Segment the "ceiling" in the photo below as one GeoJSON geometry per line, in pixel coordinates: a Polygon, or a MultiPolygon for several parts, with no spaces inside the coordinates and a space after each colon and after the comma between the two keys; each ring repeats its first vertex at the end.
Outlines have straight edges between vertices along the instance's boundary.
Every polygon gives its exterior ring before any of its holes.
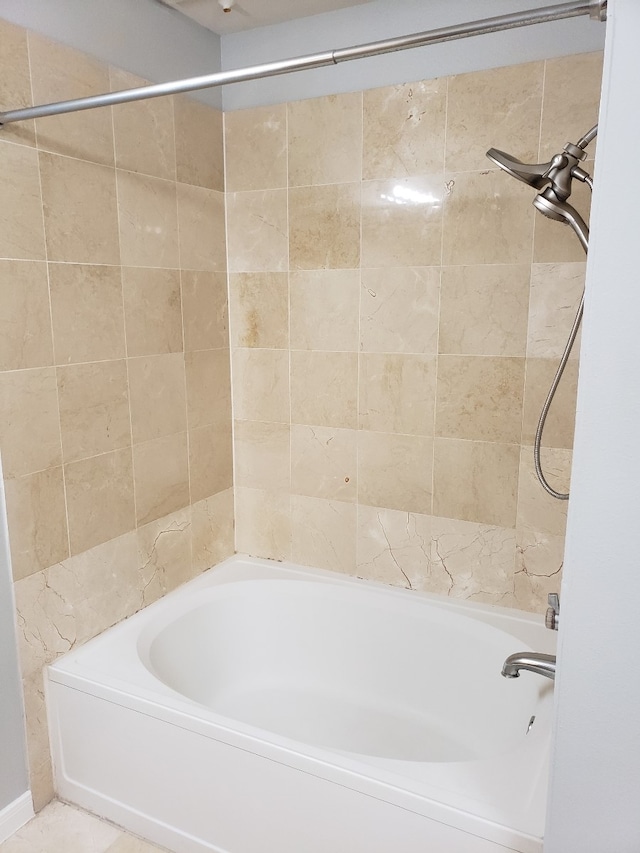
{"type": "Polygon", "coordinates": [[[165,5],[171,6],[205,27],[221,35],[265,26],[354,6],[366,4],[372,0],[158,0],[165,5]],[[226,13],[221,6],[230,6],[230,10],[226,13]]]}

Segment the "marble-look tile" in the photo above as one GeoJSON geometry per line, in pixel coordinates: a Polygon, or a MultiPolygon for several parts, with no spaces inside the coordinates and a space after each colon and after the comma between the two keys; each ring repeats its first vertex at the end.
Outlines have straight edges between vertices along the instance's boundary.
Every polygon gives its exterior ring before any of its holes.
{"type": "Polygon", "coordinates": [[[234,489],[229,489],[204,500],[193,503],[191,508],[192,528],[192,563],[194,573],[204,571],[233,555],[235,549],[234,532],[234,489]]]}
{"type": "MultiPolygon", "coordinates": [[[[517,509],[517,527],[519,531],[531,530],[554,536],[564,536],[567,516],[567,501],[557,499],[548,494],[538,481],[535,471],[532,447],[522,447],[520,455],[520,470],[517,509]]],[[[550,448],[542,447],[541,464],[545,478],[552,488],[561,493],[570,492],[570,476],[572,452],[566,449],[550,448]]]]}
{"type": "Polygon", "coordinates": [[[191,550],[192,533],[191,510],[187,508],[138,527],[136,534],[139,564],[138,575],[138,582],[141,594],[142,606],[146,606],[193,577],[191,550]]]}
{"type": "Polygon", "coordinates": [[[233,351],[233,390],[234,414],[237,419],[269,422],[290,423],[289,366],[289,352],[285,350],[274,350],[238,348],[233,351]]]}
{"type": "Polygon", "coordinates": [[[242,554],[276,560],[286,560],[291,558],[291,496],[283,493],[236,487],[236,550],[242,554]]]}
{"type": "Polygon", "coordinates": [[[0,218],[0,257],[11,258],[41,260],[45,260],[45,243],[41,210],[42,203],[37,152],[23,146],[0,141],[0,180],[3,190],[3,203],[0,218]]]}
{"type": "Polygon", "coordinates": [[[190,504],[188,445],[186,432],[165,436],[133,446],[133,461],[136,519],[136,524],[143,525],[183,508],[190,504]]]}
{"type": "Polygon", "coordinates": [[[71,553],[76,555],[94,546],[124,534],[135,527],[134,486],[131,449],[123,449],[65,465],[65,481],[71,553]]]}
{"type": "Polygon", "coordinates": [[[48,283],[46,265],[41,262],[0,260],[0,370],[14,370],[47,366],[53,364],[53,351],[48,283]]]}
{"type": "Polygon", "coordinates": [[[436,391],[436,359],[432,356],[418,355],[361,353],[359,359],[359,428],[381,432],[420,435],[433,435],[436,391]]]}
{"type": "Polygon", "coordinates": [[[516,530],[489,525],[438,517],[432,519],[432,559],[448,575],[450,584],[447,594],[452,597],[475,600],[485,603],[509,605],[513,604],[515,559],[516,553],[516,530]]]}
{"type": "Polygon", "coordinates": [[[34,474],[5,481],[5,488],[13,575],[16,581],[38,572],[67,557],[69,553],[65,499],[65,491],[62,468],[50,468],[34,474]]]}
{"type": "Polygon", "coordinates": [[[408,353],[436,353],[438,337],[438,320],[440,285],[440,270],[436,267],[413,268],[363,269],[360,311],[360,322],[361,350],[365,352],[408,353]]]}
{"type": "Polygon", "coordinates": [[[177,187],[180,264],[182,270],[225,271],[227,264],[225,226],[225,197],[223,193],[215,190],[179,183],[177,187]]]}
{"type": "Polygon", "coordinates": [[[500,171],[489,170],[484,172],[450,173],[447,177],[447,193],[444,205],[443,265],[508,264],[531,263],[534,209],[531,203],[531,190],[500,171]]]}
{"type": "Polygon", "coordinates": [[[398,178],[428,174],[443,167],[447,84],[446,79],[434,79],[364,91],[363,176],[364,180],[398,178]]]}
{"type": "Polygon", "coordinates": [[[537,162],[537,146],[540,130],[544,73],[544,62],[540,61],[491,69],[453,76],[449,79],[447,109],[447,135],[446,168],[452,171],[482,170],[488,168],[485,152],[492,147],[512,153],[524,162],[537,162]]]}
{"type": "Polygon", "coordinates": [[[414,590],[425,590],[447,594],[450,585],[448,576],[431,558],[431,516],[361,505],[358,508],[358,548],[357,573],[360,577],[414,590]]]}
{"type": "Polygon", "coordinates": [[[222,425],[211,425],[189,430],[189,464],[191,501],[200,501],[232,487],[233,483],[233,447],[231,426],[230,421],[222,425]]]}
{"type": "Polygon", "coordinates": [[[288,260],[287,209],[287,192],[283,189],[232,193],[226,195],[227,215],[227,231],[229,262],[230,272],[286,271],[288,260]]]}
{"type": "Polygon", "coordinates": [[[514,265],[497,265],[445,267],[442,271],[439,339],[439,352],[446,353],[472,355],[523,357],[526,350],[529,287],[531,271],[529,264],[514,265]]]}
{"type": "Polygon", "coordinates": [[[368,181],[362,184],[362,266],[366,268],[390,267],[429,266],[439,264],[441,260],[442,230],[442,212],[444,191],[442,173],[434,173],[434,175],[385,181],[368,181]]]}
{"type": "MultiPolygon", "coordinates": [[[[108,67],[87,54],[64,45],[44,38],[31,31],[29,35],[29,52],[34,103],[42,104],[102,94],[110,90],[108,67]]],[[[102,108],[36,119],[37,140],[39,148],[82,160],[108,165],[114,165],[114,146],[111,107],[102,108]]]]}
{"type": "MultiPolygon", "coordinates": [[[[0,66],[3,70],[2,78],[0,82],[0,110],[6,110],[32,106],[32,96],[27,34],[26,30],[3,19],[0,23],[0,66]]],[[[35,145],[35,129],[33,121],[24,121],[4,126],[2,133],[3,138],[13,142],[31,146],[35,145]]]]}
{"type": "Polygon", "coordinates": [[[357,431],[293,424],[291,428],[291,491],[295,494],[331,500],[355,502],[357,498],[357,431]]]}
{"type": "MultiPolygon", "coordinates": [[[[549,59],[546,62],[542,124],[539,155],[542,161],[546,161],[561,151],[568,141],[574,143],[597,123],[600,98],[603,56],[601,52],[594,52],[549,59]],[[571,92],[571,98],[566,97],[567,91],[571,92]]],[[[593,142],[588,149],[593,157],[595,146],[593,142]]]]}
{"type": "Polygon", "coordinates": [[[0,443],[5,478],[13,478],[59,465],[62,462],[55,368],[36,368],[31,370],[11,371],[0,374],[0,443]]]}
{"type": "MultiPolygon", "coordinates": [[[[2,853],[56,853],[63,850],[67,853],[105,853],[110,850],[121,834],[119,829],[93,816],[55,800],[9,840],[0,846],[2,853]]],[[[123,853],[128,848],[122,848],[118,853],[123,853]]]]}
{"type": "Polygon", "coordinates": [[[132,434],[134,443],[148,441],[153,439],[186,431],[187,425],[185,379],[185,362],[183,353],[170,354],[129,359],[128,364],[132,434]]]}
{"type": "Polygon", "coordinates": [[[287,105],[288,128],[288,163],[289,187],[346,183],[361,180],[362,171],[362,93],[356,92],[291,102],[287,105]]]}
{"type": "Polygon", "coordinates": [[[233,347],[245,347],[287,348],[289,339],[289,287],[287,272],[254,272],[252,273],[232,273],[229,277],[231,338],[233,347]]]}
{"type": "Polygon", "coordinates": [[[516,555],[515,594],[515,606],[526,611],[541,613],[546,611],[548,594],[552,592],[558,593],[560,589],[564,556],[564,536],[555,536],[526,529],[516,531],[517,550],[516,555]]]}
{"type": "Polygon", "coordinates": [[[510,528],[515,527],[520,451],[519,445],[436,438],[434,449],[433,513],[438,516],[510,528]]]}
{"type": "Polygon", "coordinates": [[[185,358],[187,401],[187,413],[189,429],[211,425],[222,426],[231,426],[231,400],[230,359],[228,350],[221,349],[186,353],[185,358]]]}
{"type": "Polygon", "coordinates": [[[46,242],[49,261],[103,264],[120,264],[116,181],[116,169],[40,151],[40,168],[46,242]]]}
{"type": "MultiPolygon", "coordinates": [[[[174,129],[173,101],[171,97],[160,97],[129,103],[119,104],[113,112],[116,166],[121,169],[175,181],[176,173],[176,159],[174,129]]],[[[148,81],[122,70],[111,67],[110,72],[111,91],[118,91],[147,85],[148,81]]]]}
{"type": "Polygon", "coordinates": [[[525,359],[519,358],[441,355],[438,360],[436,434],[440,437],[509,443],[519,443],[521,438],[525,359]]]}
{"type": "Polygon", "coordinates": [[[38,812],[52,800],[55,795],[53,769],[50,756],[51,752],[49,741],[46,706],[42,675],[29,679],[23,680],[23,690],[25,698],[25,711],[27,738],[27,758],[29,773],[29,781],[34,810],[38,812]]]}
{"type": "MultiPolygon", "coordinates": [[[[576,360],[571,359],[567,364],[547,416],[542,437],[542,446],[572,449],[575,423],[578,371],[578,365],[576,360]]],[[[532,445],[537,428],[540,414],[560,362],[556,359],[527,359],[525,385],[522,440],[525,445],[532,445]]]]}
{"type": "Polygon", "coordinates": [[[357,428],[358,355],[354,353],[336,353],[309,351],[291,351],[291,421],[294,423],[343,428],[357,428]]]}
{"type": "Polygon", "coordinates": [[[176,184],[172,181],[117,169],[120,244],[122,264],[134,267],[150,267],[175,268],[179,266],[178,232],[176,197],[176,184]]]}
{"type": "Polygon", "coordinates": [[[351,574],[355,574],[356,558],[357,509],[355,505],[338,501],[331,501],[305,496],[293,495],[291,499],[292,559],[295,563],[351,574]]]}
{"type": "Polygon", "coordinates": [[[274,491],[289,491],[291,486],[290,441],[290,428],[288,424],[268,423],[249,421],[236,421],[234,436],[235,462],[235,482],[237,486],[274,491]]]}
{"type": "Polygon", "coordinates": [[[229,347],[229,326],[227,285],[226,276],[222,273],[213,273],[201,271],[182,271],[182,306],[184,330],[184,346],[186,352],[199,350],[229,347]]]}
{"type": "Polygon", "coordinates": [[[122,279],[127,348],[127,354],[134,357],[183,351],[183,347],[180,274],[178,270],[122,267],[122,279]]]}
{"type": "Polygon", "coordinates": [[[131,442],[131,434],[126,361],[120,360],[72,365],[58,369],[57,376],[63,456],[65,462],[70,462],[129,446],[131,442]]]}
{"type": "Polygon", "coordinates": [[[358,347],[360,273],[356,270],[317,270],[292,272],[290,276],[290,324],[292,349],[311,350],[343,351],[356,352],[358,347]]]}
{"type": "Polygon", "coordinates": [[[273,105],[225,113],[224,120],[225,126],[226,186],[228,192],[282,188],[287,186],[287,104],[273,105]]]}
{"type": "Polygon", "coordinates": [[[358,499],[361,504],[423,514],[431,514],[433,442],[431,437],[400,435],[360,431],[358,435],[358,499]]]}
{"type": "MultiPolygon", "coordinates": [[[[535,217],[534,248],[534,263],[582,263],[585,259],[585,252],[573,229],[537,213],[535,217]]],[[[572,188],[570,203],[582,217],[588,226],[590,218],[591,194],[586,184],[574,180],[572,188]]],[[[594,169],[594,161],[585,161],[581,165],[589,174],[593,175],[594,169]]]]}
{"type": "MultiPolygon", "coordinates": [[[[564,263],[560,264],[533,264],[531,276],[531,289],[527,349],[527,357],[532,358],[555,358],[559,359],[562,355],[580,303],[584,288],[586,265],[582,263],[564,263]]],[[[580,342],[577,338],[571,353],[572,360],[579,357],[580,342]]]]}
{"type": "Polygon", "coordinates": [[[164,848],[161,848],[133,836],[122,834],[117,841],[108,848],[106,853],[164,853],[164,848]]]}
{"type": "Polygon", "coordinates": [[[289,192],[289,248],[290,266],[292,270],[329,269],[356,269],[360,262],[360,185],[356,183],[291,188],[289,192]]]}
{"type": "Polygon", "coordinates": [[[224,191],[223,117],[221,111],[185,96],[174,97],[177,181],[219,191],[224,191]]]}
{"type": "Polygon", "coordinates": [[[121,274],[119,267],[75,264],[49,264],[49,270],[55,362],[60,365],[73,363],[125,358],[126,352],[121,274]]]}
{"type": "Polygon", "coordinates": [[[86,552],[57,563],[44,571],[17,582],[15,586],[18,632],[21,664],[25,677],[41,677],[43,667],[70,650],[92,638],[114,624],[136,612],[142,605],[138,574],[139,562],[135,533],[130,532],[92,548],[86,552]]]}

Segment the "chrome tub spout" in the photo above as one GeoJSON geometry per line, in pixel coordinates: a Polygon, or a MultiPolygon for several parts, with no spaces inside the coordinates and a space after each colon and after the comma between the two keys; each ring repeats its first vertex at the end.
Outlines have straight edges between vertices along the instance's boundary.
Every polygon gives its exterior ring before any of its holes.
{"type": "Polygon", "coordinates": [[[551,679],[555,679],[556,664],[556,657],[552,655],[530,652],[514,653],[508,657],[503,664],[502,675],[507,678],[518,678],[521,670],[530,671],[547,677],[551,679]]]}

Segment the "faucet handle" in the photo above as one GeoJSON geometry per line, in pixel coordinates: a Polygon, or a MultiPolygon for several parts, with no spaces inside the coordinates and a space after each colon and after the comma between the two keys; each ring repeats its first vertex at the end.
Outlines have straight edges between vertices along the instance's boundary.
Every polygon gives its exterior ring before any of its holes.
{"type": "Polygon", "coordinates": [[[558,630],[560,605],[559,601],[559,597],[557,593],[549,593],[548,598],[548,602],[549,606],[546,612],[545,619],[545,626],[552,630],[558,630]]]}

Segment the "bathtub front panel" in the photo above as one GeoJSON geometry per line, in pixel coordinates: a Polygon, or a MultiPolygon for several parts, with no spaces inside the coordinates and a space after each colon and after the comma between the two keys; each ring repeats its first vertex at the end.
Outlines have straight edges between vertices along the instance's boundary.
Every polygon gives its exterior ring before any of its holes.
{"type": "Polygon", "coordinates": [[[181,853],[302,853],[355,853],[388,853],[392,850],[404,853],[542,853],[540,840],[503,829],[499,834],[505,843],[494,842],[475,833],[496,834],[495,827],[484,821],[475,821],[474,832],[446,825],[448,809],[444,807],[436,820],[373,796],[236,747],[52,682],[48,687],[58,795],[160,845],[181,853]]]}

